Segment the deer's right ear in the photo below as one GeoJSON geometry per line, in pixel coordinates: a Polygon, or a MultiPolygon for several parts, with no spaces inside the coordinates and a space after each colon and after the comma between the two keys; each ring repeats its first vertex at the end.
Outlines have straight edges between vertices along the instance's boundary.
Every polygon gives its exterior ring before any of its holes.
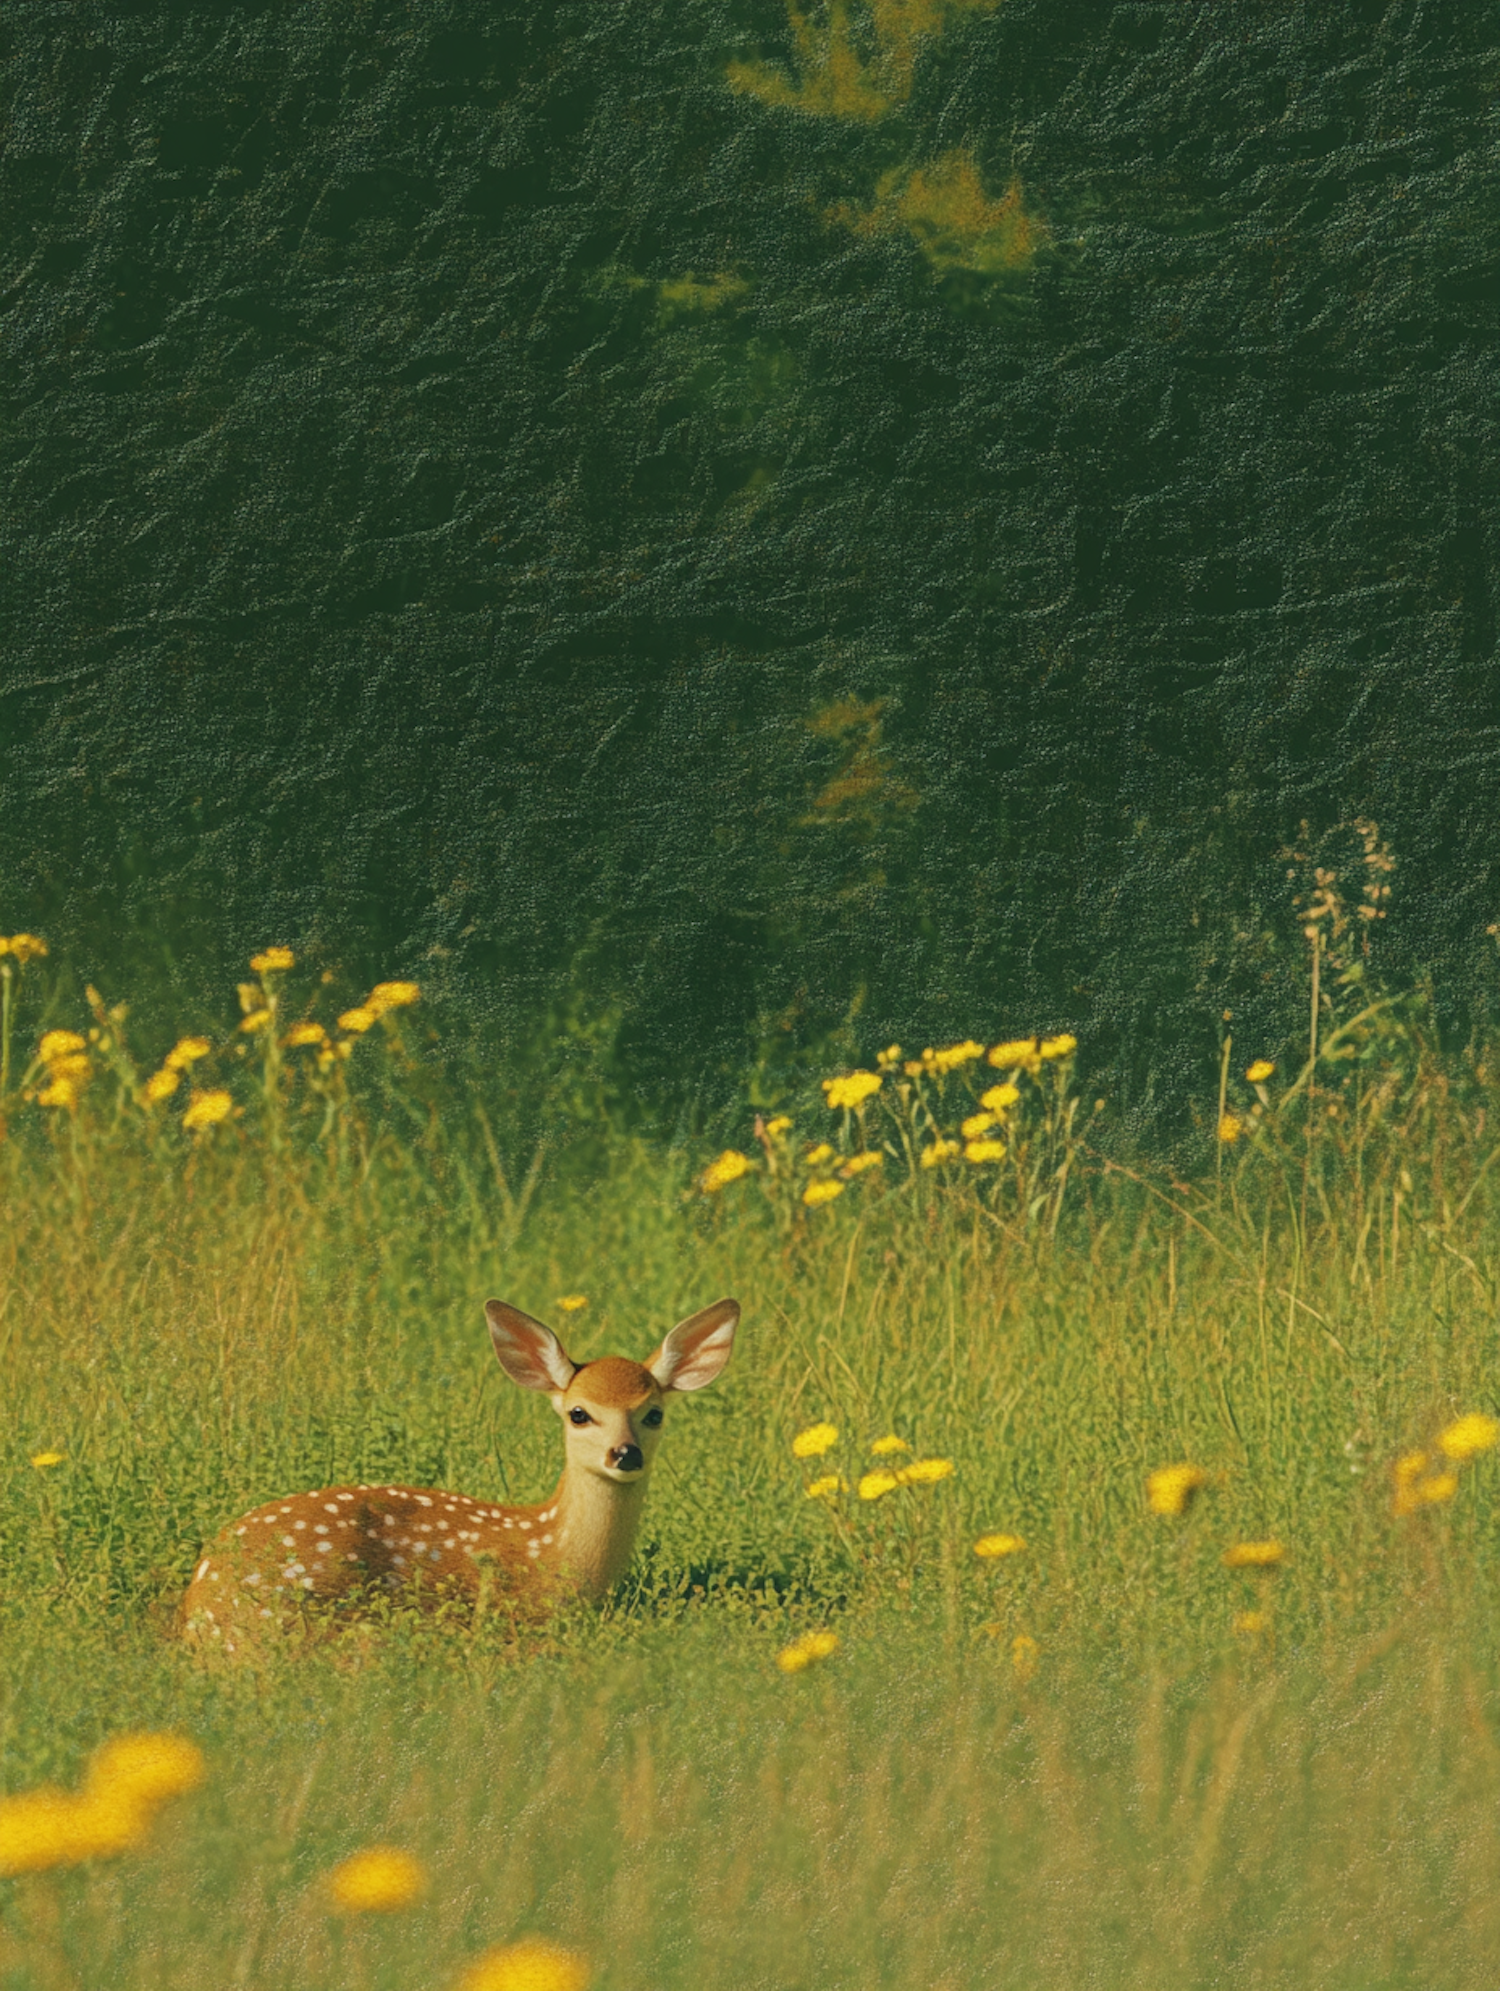
{"type": "Polygon", "coordinates": [[[485,1311],[496,1356],[507,1375],[519,1386],[549,1393],[559,1393],[567,1389],[576,1369],[551,1329],[507,1303],[491,1300],[486,1303],[485,1311]]]}

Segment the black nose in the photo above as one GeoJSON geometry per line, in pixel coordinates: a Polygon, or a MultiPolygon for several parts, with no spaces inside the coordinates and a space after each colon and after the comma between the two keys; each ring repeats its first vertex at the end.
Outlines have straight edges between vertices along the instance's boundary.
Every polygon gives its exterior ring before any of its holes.
{"type": "Polygon", "coordinates": [[[632,1472],[642,1470],[644,1463],[643,1453],[637,1445],[630,1443],[616,1446],[608,1453],[608,1464],[623,1471],[632,1472]]]}

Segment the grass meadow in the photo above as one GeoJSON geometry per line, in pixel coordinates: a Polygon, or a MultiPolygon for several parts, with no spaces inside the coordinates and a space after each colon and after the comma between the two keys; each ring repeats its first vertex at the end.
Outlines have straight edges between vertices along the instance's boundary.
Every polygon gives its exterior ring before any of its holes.
{"type": "Polygon", "coordinates": [[[989,1058],[869,1062],[884,1088],[839,1108],[817,1095],[720,1156],[601,1136],[584,1166],[530,1166],[476,1080],[438,1083],[404,1052],[409,1003],[355,1005],[351,1029],[289,1022],[288,983],[265,971],[222,1041],[149,1075],[104,1004],[40,1058],[17,981],[6,980],[10,1110],[1,1156],[0,1787],[77,1786],[100,1742],[125,1730],[173,1730],[202,1748],[207,1775],[126,1853],[0,1877],[0,1986],[446,1991],[493,1947],[541,1937],[580,1958],[573,1977],[520,1966],[485,1983],[621,1991],[978,1991],[978,1987],[1486,1987],[1500,1980],[1500,1695],[1496,1643],[1499,1455],[1478,1416],[1497,1409],[1497,1087],[1479,1058],[1443,1058],[1391,1008],[1326,1037],[1318,1064],[1245,1082],[1238,1054],[1207,1075],[1201,1167],[1120,1156],[1077,1103],[1072,1050],[1005,1066],[1018,1096],[973,1134],[989,1058]],[[502,1498],[539,1499],[561,1460],[554,1415],[498,1372],[480,1308],[494,1294],[555,1323],[574,1355],[647,1352],[674,1320],[728,1291],[746,1312],[728,1375],[671,1414],[633,1572],[610,1607],[536,1627],[401,1613],[238,1671],[199,1662],[169,1635],[200,1541],[256,1502],[324,1482],[394,1478],[502,1498]],[[391,1913],[335,1912],[327,1874],[374,1844],[409,1852],[429,1877],[422,1897],[391,1913]],[[861,1481],[927,1458],[953,1470],[861,1497],[861,1481]],[[788,1672],[777,1657],[810,1631],[837,1635],[831,1654],[788,1672]],[[921,1157],[943,1138],[1003,1147],[989,1162],[921,1157]],[[1153,1512],[1147,1476],[1174,1463],[1197,1469],[1169,1486],[1153,1512]],[[822,1423],[838,1438],[800,1458],[793,1439],[822,1423]]]}

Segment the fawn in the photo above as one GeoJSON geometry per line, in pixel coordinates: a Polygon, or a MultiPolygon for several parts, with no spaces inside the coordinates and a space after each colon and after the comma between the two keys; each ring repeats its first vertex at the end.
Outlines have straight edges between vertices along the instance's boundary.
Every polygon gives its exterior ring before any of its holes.
{"type": "Polygon", "coordinates": [[[182,1602],[182,1633],[231,1656],[287,1624],[299,1604],[357,1603],[362,1596],[480,1596],[487,1583],[542,1606],[565,1595],[600,1601],[623,1573],[632,1554],[650,1463],[660,1437],[667,1393],[700,1389],[717,1379],[729,1360],[741,1309],[725,1298],[678,1324],[646,1364],[611,1356],[575,1366],[550,1328],[509,1305],[490,1300],[485,1309],[495,1353],[506,1374],[520,1387],[546,1392],[563,1423],[566,1461],[552,1496],[536,1506],[509,1506],[441,1490],[367,1484],[330,1487],[268,1503],[233,1523],[205,1550],[182,1602]]]}

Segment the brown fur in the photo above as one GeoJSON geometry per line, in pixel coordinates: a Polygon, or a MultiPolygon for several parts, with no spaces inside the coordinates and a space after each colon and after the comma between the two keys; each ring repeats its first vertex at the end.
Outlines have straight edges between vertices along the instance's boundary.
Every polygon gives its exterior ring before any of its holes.
{"type": "Polygon", "coordinates": [[[655,1379],[645,1366],[627,1358],[608,1356],[587,1363],[575,1373],[567,1393],[570,1400],[575,1393],[604,1408],[632,1409],[660,1391],[655,1379]]]}

